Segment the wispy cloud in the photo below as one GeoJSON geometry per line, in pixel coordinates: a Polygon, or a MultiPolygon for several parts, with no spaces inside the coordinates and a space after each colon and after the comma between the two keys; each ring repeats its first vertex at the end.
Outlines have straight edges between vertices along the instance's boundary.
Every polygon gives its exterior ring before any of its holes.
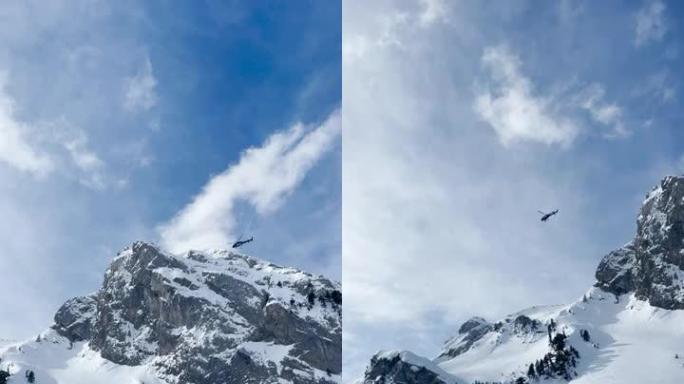
{"type": "Polygon", "coordinates": [[[146,58],[143,66],[137,74],[126,79],[124,93],[124,107],[130,111],[144,111],[153,108],[157,103],[158,98],[156,92],[157,81],[153,74],[152,65],[148,57],[146,58]]]}
{"type": "Polygon", "coordinates": [[[267,214],[278,208],[291,191],[293,191],[324,153],[330,149],[340,132],[340,118],[337,110],[320,125],[312,129],[297,123],[290,129],[271,135],[261,147],[247,149],[237,164],[233,165],[209,181],[201,192],[169,222],[159,227],[162,244],[173,251],[180,252],[195,248],[227,247],[234,238],[235,221],[234,208],[237,201],[244,201],[252,205],[259,214],[267,214]]]}
{"type": "Polygon", "coordinates": [[[665,18],[665,4],[660,1],[654,1],[650,2],[646,2],[642,8],[637,12],[636,19],[635,35],[634,44],[638,47],[645,45],[651,42],[656,42],[662,40],[668,29],[665,18]]]}
{"type": "Polygon", "coordinates": [[[48,155],[43,153],[33,145],[28,139],[31,133],[31,127],[26,123],[19,121],[15,118],[15,101],[6,91],[5,87],[6,85],[7,75],[3,72],[0,76],[0,161],[18,170],[28,172],[36,176],[42,176],[52,171],[54,167],[53,161],[48,155]]]}
{"type": "Polygon", "coordinates": [[[535,142],[550,145],[560,145],[566,147],[573,143],[576,137],[586,131],[581,123],[580,112],[587,111],[591,121],[598,127],[605,138],[619,138],[627,136],[629,132],[625,126],[623,109],[617,102],[606,101],[606,90],[599,82],[586,86],[566,86],[563,92],[543,94],[529,77],[524,75],[520,58],[503,45],[485,48],[481,63],[487,74],[485,85],[476,96],[474,108],[479,117],[495,130],[502,145],[507,146],[520,142],[535,142]]]}
{"type": "Polygon", "coordinates": [[[447,17],[448,8],[443,0],[420,0],[421,5],[423,6],[423,10],[419,17],[420,21],[423,25],[428,25],[441,20],[445,20],[447,17]]]}
{"type": "Polygon", "coordinates": [[[88,137],[84,131],[76,128],[64,121],[52,124],[54,135],[54,139],[57,144],[61,145],[66,152],[75,172],[75,176],[82,185],[92,189],[102,190],[111,185],[115,184],[114,180],[105,173],[106,164],[97,153],[90,148],[88,137]]]}
{"type": "Polygon", "coordinates": [[[580,93],[580,104],[583,109],[587,110],[594,121],[610,128],[610,130],[604,135],[607,137],[624,137],[629,133],[626,129],[623,122],[623,113],[622,108],[615,103],[605,102],[605,89],[600,84],[593,84],[580,93]]]}
{"type": "Polygon", "coordinates": [[[504,46],[497,46],[485,49],[482,59],[482,64],[490,75],[487,88],[476,98],[475,109],[481,118],[494,128],[502,144],[506,146],[519,141],[530,141],[548,144],[556,144],[567,145],[571,143],[578,133],[578,128],[573,121],[557,112],[554,108],[551,98],[535,94],[533,83],[523,75],[520,68],[521,63],[518,57],[514,55],[504,46]]]}
{"type": "Polygon", "coordinates": [[[18,120],[15,116],[16,103],[12,96],[7,93],[5,87],[7,80],[7,75],[3,73],[0,77],[0,161],[20,171],[27,172],[36,177],[41,177],[55,173],[75,178],[82,185],[92,189],[101,189],[119,183],[105,173],[105,163],[97,153],[90,148],[88,136],[86,132],[73,126],[63,118],[47,121],[26,122],[18,120]]]}

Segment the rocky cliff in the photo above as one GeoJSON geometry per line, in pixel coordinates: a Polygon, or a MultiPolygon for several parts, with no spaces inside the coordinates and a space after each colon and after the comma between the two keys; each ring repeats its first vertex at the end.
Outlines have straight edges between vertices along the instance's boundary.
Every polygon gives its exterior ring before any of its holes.
{"type": "MultiPolygon", "coordinates": [[[[151,244],[139,242],[119,253],[106,272],[102,287],[94,294],[69,300],[55,314],[53,330],[26,345],[6,349],[6,359],[12,359],[23,350],[39,348],[46,341],[84,349],[83,356],[94,354],[115,366],[146,367],[145,372],[162,383],[331,383],[339,381],[341,370],[341,289],[338,283],[297,270],[278,266],[250,257],[226,251],[200,252],[192,251],[184,255],[172,255],[151,244]]],[[[29,360],[22,364],[59,377],[59,372],[29,360]]]]}
{"type": "Polygon", "coordinates": [[[619,295],[634,291],[637,298],[647,301],[654,306],[666,309],[684,309],[684,177],[667,177],[647,195],[637,219],[637,232],[634,239],[623,247],[608,254],[600,263],[596,272],[597,286],[604,290],[619,295]]]}

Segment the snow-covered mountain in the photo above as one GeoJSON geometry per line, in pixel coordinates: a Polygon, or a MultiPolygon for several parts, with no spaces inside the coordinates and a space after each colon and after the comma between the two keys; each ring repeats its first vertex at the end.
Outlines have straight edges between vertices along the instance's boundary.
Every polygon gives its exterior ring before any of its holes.
{"type": "Polygon", "coordinates": [[[250,257],[226,251],[198,252],[192,251],[184,255],[172,255],[151,244],[138,242],[119,253],[106,272],[102,287],[94,294],[68,300],[56,313],[53,326],[30,341],[0,344],[0,369],[11,372],[9,383],[29,383],[29,372],[33,372],[34,382],[43,384],[142,383],[148,384],[283,383],[319,384],[340,382],[341,364],[341,288],[339,283],[294,269],[281,267],[250,257]]]}
{"type": "Polygon", "coordinates": [[[408,352],[381,352],[372,358],[362,383],[397,383],[430,384],[567,382],[582,384],[628,383],[671,384],[684,383],[684,177],[667,177],[646,196],[637,220],[637,234],[631,242],[605,256],[596,270],[596,283],[585,295],[569,305],[532,307],[492,323],[476,316],[462,324],[456,335],[446,342],[440,355],[430,361],[408,352]]]}

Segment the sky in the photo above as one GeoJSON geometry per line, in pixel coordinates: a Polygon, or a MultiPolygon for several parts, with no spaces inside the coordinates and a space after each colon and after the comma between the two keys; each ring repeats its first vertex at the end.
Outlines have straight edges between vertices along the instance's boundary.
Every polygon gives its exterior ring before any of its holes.
{"type": "Polygon", "coordinates": [[[67,0],[22,1],[0,3],[0,249],[0,338],[16,340],[31,337],[51,325],[54,313],[66,299],[98,290],[106,268],[118,251],[138,240],[153,241],[174,252],[228,246],[240,236],[256,238],[242,250],[252,256],[341,280],[341,220],[341,4],[304,1],[281,3],[206,0],[200,2],[67,0]]]}
{"type": "Polygon", "coordinates": [[[343,282],[345,301],[344,352],[344,382],[360,378],[372,355],[379,350],[408,349],[433,359],[462,322],[477,315],[492,321],[533,305],[570,303],[580,297],[594,282],[594,270],[602,256],[632,240],[637,212],[645,195],[663,176],[684,171],[684,139],[681,89],[684,54],[681,37],[683,5],[678,2],[644,1],[466,1],[412,0],[367,2],[354,0],[343,2],[343,130],[343,282]],[[537,211],[559,210],[559,214],[543,224],[537,211]]]}

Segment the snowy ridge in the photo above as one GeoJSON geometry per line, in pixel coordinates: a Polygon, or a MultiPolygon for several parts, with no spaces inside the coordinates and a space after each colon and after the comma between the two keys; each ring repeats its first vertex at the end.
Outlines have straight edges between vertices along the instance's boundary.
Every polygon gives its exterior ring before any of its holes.
{"type": "Polygon", "coordinates": [[[31,369],[40,383],[179,383],[336,383],[340,381],[341,363],[341,288],[339,283],[294,269],[279,266],[251,257],[227,251],[192,251],[182,255],[170,254],[151,244],[138,242],[118,254],[106,272],[102,288],[94,294],[69,300],[57,312],[53,327],[33,340],[0,347],[1,364],[15,374],[11,382],[25,382],[24,372],[31,369]]]}
{"type": "MultiPolygon", "coordinates": [[[[647,194],[637,219],[637,232],[634,239],[622,247],[611,252],[602,259],[596,270],[596,283],[583,297],[568,305],[534,307],[515,313],[495,322],[476,317],[465,322],[454,337],[447,340],[440,355],[421,366],[432,372],[410,382],[417,384],[449,383],[450,378],[459,383],[561,383],[569,381],[581,384],[630,383],[678,384],[684,381],[684,177],[668,176],[647,194]]],[[[404,383],[411,365],[400,366],[388,364],[394,355],[381,352],[373,358],[362,383],[404,383]]]]}
{"type": "MultiPolygon", "coordinates": [[[[454,357],[447,356],[452,345],[447,345],[445,351],[434,361],[445,371],[458,374],[467,384],[478,381],[489,382],[512,382],[521,377],[528,381],[527,375],[530,363],[534,363],[550,351],[546,327],[552,319],[555,323],[557,331],[567,335],[567,343],[573,346],[580,354],[573,375],[574,383],[625,383],[629,382],[676,383],[684,379],[684,361],[674,357],[684,355],[684,311],[668,311],[653,306],[630,295],[618,298],[598,288],[592,288],[577,302],[567,306],[535,307],[507,317],[502,322],[501,328],[486,333],[466,351],[454,357]],[[513,319],[523,315],[544,325],[541,331],[516,332],[513,319]],[[581,336],[586,331],[587,340],[581,336]]],[[[560,378],[542,378],[538,381],[565,382],[560,378]]]]}
{"type": "Polygon", "coordinates": [[[98,353],[89,348],[86,342],[73,343],[53,330],[48,330],[33,340],[0,347],[0,355],[3,359],[0,369],[9,371],[12,375],[9,380],[10,384],[27,382],[24,374],[27,370],[34,371],[37,383],[46,384],[68,383],[75,384],[98,383],[104,384],[131,383],[163,384],[164,382],[156,378],[155,370],[150,365],[132,366],[118,365],[101,357],[98,353]]]}

